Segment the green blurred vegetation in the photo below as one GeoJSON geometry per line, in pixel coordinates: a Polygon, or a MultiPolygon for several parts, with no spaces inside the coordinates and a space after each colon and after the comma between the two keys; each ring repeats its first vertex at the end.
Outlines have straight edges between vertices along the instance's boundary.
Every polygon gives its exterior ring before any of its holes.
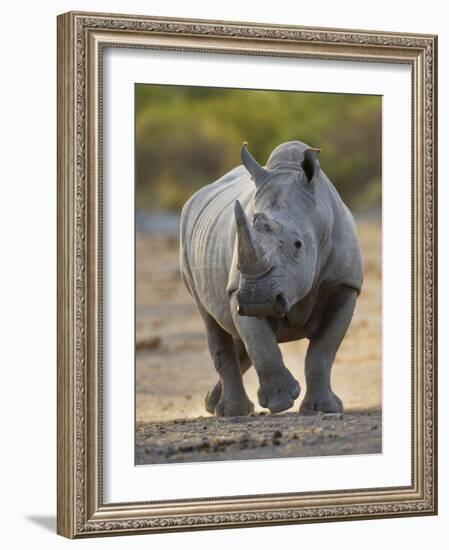
{"type": "Polygon", "coordinates": [[[265,164],[271,151],[281,142],[299,140],[321,149],[320,160],[322,167],[338,189],[344,201],[353,209],[368,210],[380,207],[381,197],[381,96],[271,91],[137,84],[136,89],[136,205],[138,209],[153,211],[177,211],[195,190],[215,180],[240,163],[240,150],[243,140],[248,141],[250,150],[261,164],[265,164]]]}

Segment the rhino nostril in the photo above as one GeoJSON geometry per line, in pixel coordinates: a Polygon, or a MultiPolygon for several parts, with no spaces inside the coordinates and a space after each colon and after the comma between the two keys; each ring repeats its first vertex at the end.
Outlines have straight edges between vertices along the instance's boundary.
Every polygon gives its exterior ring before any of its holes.
{"type": "Polygon", "coordinates": [[[285,312],[287,304],[283,293],[280,293],[276,295],[275,300],[276,309],[281,312],[285,312]]]}

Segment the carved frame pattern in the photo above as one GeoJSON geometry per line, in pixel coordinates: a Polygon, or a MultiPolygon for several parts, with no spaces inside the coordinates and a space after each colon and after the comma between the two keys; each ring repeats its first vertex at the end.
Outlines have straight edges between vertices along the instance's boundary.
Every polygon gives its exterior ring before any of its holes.
{"type": "Polygon", "coordinates": [[[180,20],[134,16],[69,12],[58,18],[58,533],[73,538],[96,535],[245,526],[433,514],[437,512],[436,415],[436,135],[436,63],[437,41],[436,36],[278,26],[231,22],[180,20]],[[279,495],[258,495],[164,502],[102,504],[101,383],[102,354],[101,349],[101,292],[102,288],[101,255],[101,85],[102,50],[105,46],[167,49],[171,50],[315,58],[364,62],[405,63],[412,66],[413,182],[413,344],[412,464],[413,480],[411,487],[382,488],[279,495]]]}

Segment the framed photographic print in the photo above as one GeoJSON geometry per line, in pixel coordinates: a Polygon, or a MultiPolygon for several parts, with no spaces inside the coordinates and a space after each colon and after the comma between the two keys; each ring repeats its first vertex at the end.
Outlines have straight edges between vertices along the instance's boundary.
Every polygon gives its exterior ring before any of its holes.
{"type": "Polygon", "coordinates": [[[58,533],[71,538],[92,536],[435,514],[437,510],[436,371],[436,71],[437,36],[70,12],[58,17],[58,533]]]}

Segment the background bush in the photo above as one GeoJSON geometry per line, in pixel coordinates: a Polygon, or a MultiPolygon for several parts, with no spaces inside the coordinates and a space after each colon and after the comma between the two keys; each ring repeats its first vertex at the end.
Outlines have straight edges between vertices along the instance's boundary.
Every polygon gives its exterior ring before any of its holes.
{"type": "Polygon", "coordinates": [[[381,96],[268,91],[138,84],[136,88],[136,205],[138,209],[150,211],[179,211],[187,198],[197,189],[213,181],[240,163],[240,150],[242,142],[246,139],[253,154],[263,165],[276,145],[286,141],[299,140],[321,149],[320,161],[324,170],[336,186],[345,202],[353,209],[362,210],[379,209],[381,199],[381,96]]]}

